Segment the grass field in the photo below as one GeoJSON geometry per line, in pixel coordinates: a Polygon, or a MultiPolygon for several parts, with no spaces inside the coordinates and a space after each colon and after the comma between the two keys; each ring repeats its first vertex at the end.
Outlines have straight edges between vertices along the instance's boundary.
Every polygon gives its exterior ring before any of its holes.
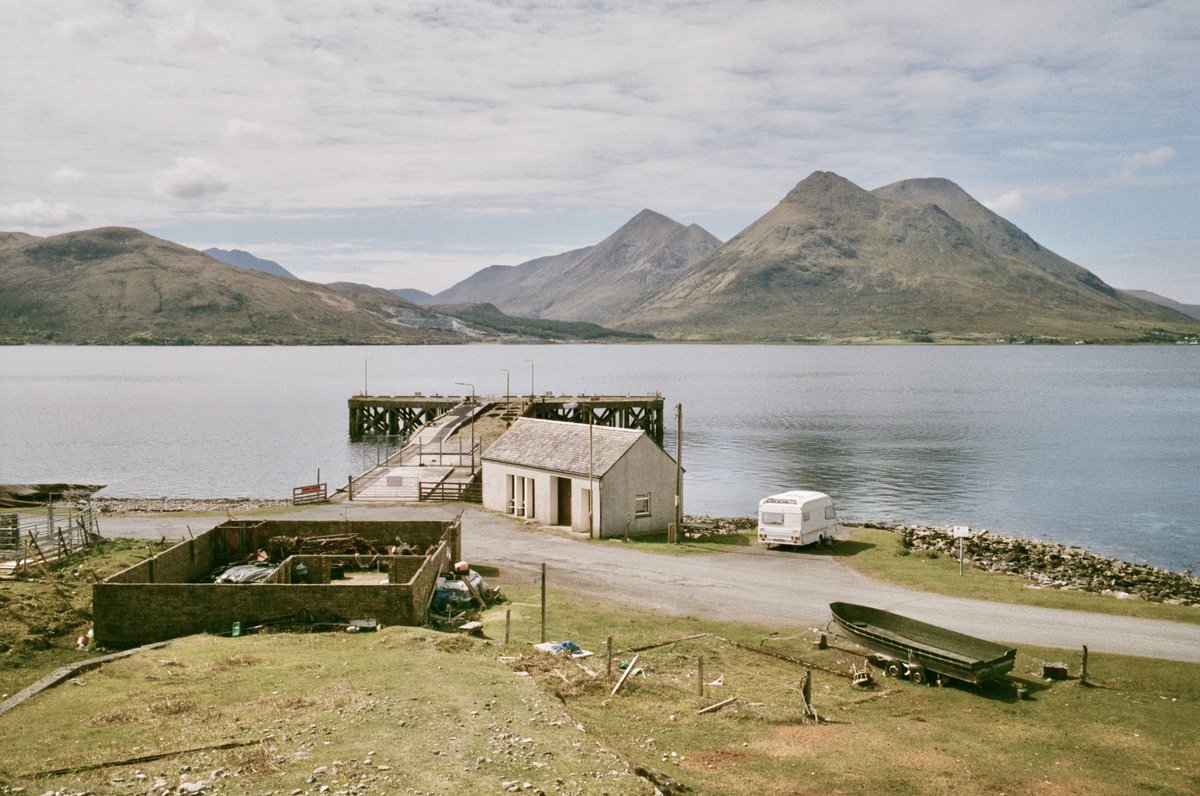
{"type": "MultiPolygon", "coordinates": [[[[812,634],[780,635],[773,628],[658,615],[551,590],[547,607],[547,638],[573,641],[596,654],[579,660],[537,652],[541,612],[537,588],[504,584],[504,572],[488,569],[510,600],[483,615],[486,640],[398,626],[377,633],[186,638],[81,675],[0,716],[0,791],[126,793],[174,791],[186,782],[212,793],[444,793],[461,791],[596,794],[698,793],[702,794],[833,793],[1182,794],[1200,792],[1200,666],[1092,653],[1088,680],[1046,681],[1039,677],[1042,661],[1063,661],[1077,674],[1077,653],[1021,647],[1012,680],[1027,686],[1029,699],[1018,699],[1013,685],[929,687],[881,677],[872,689],[852,689],[847,676],[863,652],[837,639],[829,650],[814,649],[812,634]],[[812,703],[822,721],[806,722],[800,693],[806,669],[812,673],[812,703]],[[612,694],[621,666],[636,656],[636,671],[612,694]],[[696,712],[731,697],[736,699],[716,712],[696,712]],[[615,650],[611,676],[605,649],[610,636],[615,650]],[[511,621],[510,644],[502,645],[507,616],[511,621]]],[[[68,648],[71,633],[10,645],[4,658],[25,663],[3,669],[9,687],[30,683],[55,654],[60,660],[84,655],[68,648]]],[[[77,563],[58,574],[65,583],[19,582],[26,620],[73,603],[58,602],[69,578],[87,568],[77,563]]],[[[146,553],[144,544],[107,546],[89,561],[101,570],[146,553]]]]}

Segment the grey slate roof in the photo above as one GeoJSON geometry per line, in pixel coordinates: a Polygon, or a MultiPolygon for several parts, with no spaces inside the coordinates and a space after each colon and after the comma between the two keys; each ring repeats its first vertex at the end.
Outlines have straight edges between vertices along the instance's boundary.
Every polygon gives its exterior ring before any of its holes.
{"type": "MultiPolygon", "coordinates": [[[[482,460],[515,465],[587,477],[589,473],[589,425],[562,421],[521,418],[482,454],[482,460]]],[[[591,426],[591,474],[597,477],[603,476],[644,434],[642,430],[591,426]]]]}

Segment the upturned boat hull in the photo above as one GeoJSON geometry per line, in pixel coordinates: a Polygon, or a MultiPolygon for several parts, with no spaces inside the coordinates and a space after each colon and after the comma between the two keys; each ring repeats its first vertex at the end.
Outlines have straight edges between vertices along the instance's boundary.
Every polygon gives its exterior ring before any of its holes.
{"type": "Polygon", "coordinates": [[[1014,668],[1016,649],[953,631],[880,609],[848,603],[836,602],[830,604],[834,620],[843,631],[861,645],[887,657],[949,677],[975,684],[1001,679],[1014,668]]]}

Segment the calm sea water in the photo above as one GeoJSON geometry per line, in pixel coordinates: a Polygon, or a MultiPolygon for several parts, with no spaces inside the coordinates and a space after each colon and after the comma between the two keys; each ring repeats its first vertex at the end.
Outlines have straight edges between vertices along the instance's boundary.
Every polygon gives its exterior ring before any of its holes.
{"type": "Polygon", "coordinates": [[[365,389],[374,394],[469,392],[455,382],[472,383],[480,395],[530,391],[565,393],[662,393],[668,406],[667,450],[675,451],[674,406],[682,403],[684,416],[685,509],[689,514],[750,515],[761,496],[795,487],[832,493],[846,518],[968,525],[1080,545],[1115,556],[1177,569],[1200,567],[1200,347],[849,347],[657,345],[250,348],[0,347],[0,482],[73,481],[109,484],[103,495],[288,497],[291,487],[321,477],[338,484],[375,461],[376,446],[348,442],[346,398],[365,389]]]}

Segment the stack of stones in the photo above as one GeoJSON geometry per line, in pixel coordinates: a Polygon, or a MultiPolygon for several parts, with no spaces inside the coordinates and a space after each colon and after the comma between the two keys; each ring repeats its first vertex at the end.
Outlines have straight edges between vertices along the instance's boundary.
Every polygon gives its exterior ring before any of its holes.
{"type": "Polygon", "coordinates": [[[683,529],[685,534],[690,537],[701,537],[709,535],[728,534],[737,534],[757,530],[757,517],[713,517],[705,515],[694,516],[686,514],[683,518],[683,529]]]}
{"type": "MultiPolygon", "coordinates": [[[[995,535],[976,529],[964,545],[964,558],[979,569],[1022,576],[1040,587],[1094,592],[1124,598],[1135,597],[1149,601],[1187,605],[1200,605],[1200,579],[1188,572],[1176,573],[1141,564],[1134,564],[1095,554],[1084,549],[1048,542],[995,535]]],[[[887,528],[899,534],[902,545],[909,550],[933,551],[957,558],[959,548],[950,528],[901,526],[887,528]]]]}

